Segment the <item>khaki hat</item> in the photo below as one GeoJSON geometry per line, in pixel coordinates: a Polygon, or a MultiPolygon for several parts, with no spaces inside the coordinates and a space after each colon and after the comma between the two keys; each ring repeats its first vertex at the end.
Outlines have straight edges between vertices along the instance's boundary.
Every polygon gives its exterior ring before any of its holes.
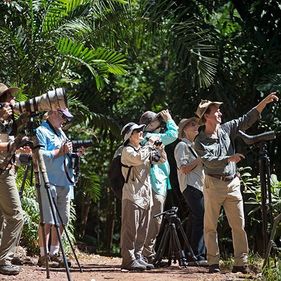
{"type": "Polygon", "coordinates": [[[188,119],[185,118],[180,121],[178,125],[179,128],[178,133],[179,131],[178,136],[181,140],[182,139],[186,137],[184,132],[184,128],[190,123],[194,121],[194,122],[198,123],[199,122],[199,118],[195,117],[190,117],[192,118],[186,118],[188,119]]]}
{"type": "Polygon", "coordinates": [[[143,130],[145,126],[145,124],[143,124],[139,125],[133,122],[129,122],[131,123],[128,123],[123,127],[121,131],[121,135],[123,136],[124,144],[127,140],[128,141],[134,130],[139,130],[143,131],[143,130]]]}
{"type": "Polygon", "coordinates": [[[197,109],[195,113],[196,116],[200,119],[202,119],[203,116],[210,105],[214,104],[218,106],[219,106],[223,103],[221,102],[214,102],[207,100],[201,100],[200,104],[199,104],[197,109]]]}
{"type": "Polygon", "coordinates": [[[8,88],[5,84],[1,83],[0,84],[0,96],[2,96],[4,94],[9,92],[9,93],[13,95],[18,92],[19,88],[15,88],[15,87],[8,88]]]}

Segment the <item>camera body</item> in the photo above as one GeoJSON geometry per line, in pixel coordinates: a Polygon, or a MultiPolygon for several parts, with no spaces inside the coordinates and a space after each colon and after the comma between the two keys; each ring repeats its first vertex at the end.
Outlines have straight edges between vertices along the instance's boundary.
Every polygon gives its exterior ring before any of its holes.
{"type": "Polygon", "coordinates": [[[153,150],[151,151],[150,160],[152,162],[159,162],[161,158],[161,155],[159,151],[157,150],[153,150]]]}
{"type": "Polygon", "coordinates": [[[163,143],[159,140],[156,140],[154,143],[155,146],[161,146],[162,144],[163,143]]]}

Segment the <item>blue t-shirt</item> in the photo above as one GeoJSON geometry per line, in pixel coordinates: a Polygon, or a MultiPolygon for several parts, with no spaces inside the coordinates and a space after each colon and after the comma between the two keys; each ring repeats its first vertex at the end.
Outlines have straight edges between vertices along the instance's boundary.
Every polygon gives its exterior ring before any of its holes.
{"type": "MultiPolygon", "coordinates": [[[[161,195],[166,196],[167,190],[167,189],[171,189],[171,186],[169,178],[170,172],[170,167],[168,161],[165,161],[164,163],[153,165],[150,170],[151,183],[153,191],[158,194],[161,195]]],[[[163,133],[149,132],[145,132],[145,138],[149,139],[151,137],[158,137],[161,142],[165,145],[171,144],[172,143],[177,139],[178,135],[178,127],[175,123],[174,120],[171,119],[166,122],[166,131],[163,133]]]]}
{"type": "Polygon", "coordinates": [[[54,150],[60,148],[63,143],[67,140],[65,133],[61,129],[54,131],[54,127],[53,129],[46,120],[36,129],[36,134],[43,156],[47,172],[48,177],[50,184],[61,187],[65,187],[72,186],[74,181],[71,156],[67,154],[59,157],[54,158],[54,150]],[[70,179],[66,176],[68,175],[70,179]]]}

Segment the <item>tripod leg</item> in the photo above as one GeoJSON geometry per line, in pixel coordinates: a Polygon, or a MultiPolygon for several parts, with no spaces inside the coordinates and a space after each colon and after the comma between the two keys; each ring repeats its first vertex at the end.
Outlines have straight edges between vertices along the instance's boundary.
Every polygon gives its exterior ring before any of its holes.
{"type": "Polygon", "coordinates": [[[170,238],[168,236],[168,229],[166,224],[164,227],[164,231],[162,237],[157,251],[155,256],[154,263],[155,266],[159,265],[162,259],[166,248],[167,248],[167,244],[168,240],[166,239],[170,238]]]}
{"type": "Polygon", "coordinates": [[[182,266],[187,266],[187,263],[184,251],[182,249],[180,241],[178,236],[176,227],[175,223],[172,223],[172,235],[173,239],[172,243],[172,247],[174,250],[176,254],[175,255],[178,259],[179,265],[182,266]]]}
{"type": "Polygon", "coordinates": [[[48,256],[46,241],[45,222],[44,224],[42,205],[42,201],[40,189],[40,185],[39,170],[37,160],[34,159],[34,169],[35,185],[37,193],[37,198],[39,205],[40,221],[40,225],[42,233],[43,239],[44,248],[44,252],[46,259],[46,278],[49,279],[50,279],[50,274],[48,256]]]}
{"type": "Polygon", "coordinates": [[[38,146],[33,151],[34,158],[38,161],[36,161],[38,165],[38,171],[40,171],[42,175],[44,185],[46,189],[49,204],[54,222],[54,224],[56,231],[57,236],[62,254],[63,259],[66,270],[68,280],[71,280],[71,278],[68,264],[66,258],[60,234],[60,231],[58,223],[54,206],[54,201],[50,193],[50,184],[48,178],[44,161],[42,153],[38,146]]]}
{"type": "Polygon", "coordinates": [[[56,209],[56,211],[62,226],[65,234],[67,238],[69,244],[71,248],[77,264],[79,268],[80,272],[82,272],[82,269],[76,254],[75,251],[75,250],[72,244],[67,231],[65,225],[64,226],[63,221],[58,209],[57,205],[55,203],[54,205],[56,209]]]}
{"type": "Polygon", "coordinates": [[[195,256],[192,248],[190,244],[186,234],[178,217],[177,221],[177,225],[184,240],[185,244],[186,245],[188,249],[191,254],[191,256],[194,262],[197,262],[197,258],[195,256]]]}
{"type": "Polygon", "coordinates": [[[24,173],[22,182],[19,193],[20,199],[21,200],[23,196],[23,193],[26,181],[28,174],[31,164],[29,162],[26,166],[25,172],[24,173]]]}
{"type": "Polygon", "coordinates": [[[270,236],[268,245],[265,255],[263,266],[262,268],[264,268],[268,262],[270,253],[271,251],[272,245],[274,244],[274,240],[273,242],[275,236],[277,227],[279,223],[281,220],[281,214],[279,214],[274,220],[273,226],[272,229],[270,236]]]}

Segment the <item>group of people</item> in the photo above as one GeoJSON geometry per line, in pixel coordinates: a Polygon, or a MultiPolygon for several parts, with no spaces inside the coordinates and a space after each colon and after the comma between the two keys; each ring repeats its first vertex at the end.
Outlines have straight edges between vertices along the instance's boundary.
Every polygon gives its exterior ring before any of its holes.
{"type": "MultiPolygon", "coordinates": [[[[278,100],[276,93],[271,93],[247,113],[241,117],[222,124],[221,102],[202,100],[193,116],[181,120],[177,126],[167,109],[157,113],[150,111],[143,113],[138,123],[130,122],[122,128],[123,146],[121,157],[123,175],[126,180],[122,190],[122,209],[121,242],[122,268],[129,270],[142,270],[154,268],[156,238],[159,233],[162,220],[162,216],[153,217],[163,211],[167,193],[171,186],[169,178],[170,169],[164,147],[179,139],[174,151],[180,188],[188,206],[192,223],[191,244],[198,265],[208,265],[210,273],[220,272],[217,224],[221,209],[223,206],[232,232],[234,255],[233,272],[248,273],[248,244],[246,235],[242,195],[240,189],[240,181],[235,165],[245,157],[235,151],[234,140],[239,130],[245,131],[254,124],[267,104],[278,100]]],[[[36,139],[43,156],[48,182],[43,173],[39,173],[41,186],[38,191],[38,199],[40,204],[41,220],[39,228],[39,237],[40,255],[37,265],[44,266],[48,262],[54,262],[56,266],[63,266],[64,261],[59,254],[59,239],[69,218],[70,206],[73,190],[72,144],[63,131],[63,125],[73,117],[67,108],[48,111],[42,123],[36,130],[36,139]]],[[[20,272],[20,268],[11,262],[19,242],[24,221],[19,194],[16,186],[15,161],[14,154],[25,153],[34,155],[33,148],[20,143],[14,133],[13,107],[18,89],[0,83],[0,252],[0,274],[15,275],[20,272]]],[[[78,153],[80,157],[84,152],[83,148],[78,153]]]]}
{"type": "MultiPolygon", "coordinates": [[[[45,266],[47,261],[56,267],[64,266],[64,262],[62,258],[59,254],[59,238],[69,218],[70,212],[70,201],[72,197],[74,180],[73,176],[72,153],[72,144],[68,139],[62,129],[63,125],[73,117],[67,108],[59,108],[56,110],[51,110],[45,114],[45,119],[40,126],[36,129],[36,133],[32,140],[35,147],[40,147],[43,157],[47,175],[44,179],[42,171],[44,172],[38,160],[39,170],[39,179],[40,187],[37,191],[38,199],[42,213],[40,214],[41,220],[38,232],[39,237],[40,255],[38,262],[38,266],[45,266]],[[53,214],[51,205],[53,205],[53,210],[59,210],[53,214]]],[[[18,190],[16,186],[16,156],[22,153],[32,155],[34,154],[32,145],[27,146],[18,139],[17,132],[14,132],[13,107],[15,104],[15,95],[19,89],[12,87],[8,87],[4,84],[0,82],[0,102],[1,106],[0,111],[0,274],[9,275],[17,275],[21,270],[19,266],[13,264],[13,258],[20,239],[24,221],[24,217],[18,190]]],[[[82,150],[78,152],[80,156],[83,151],[82,150]]]]}
{"type": "Polygon", "coordinates": [[[123,175],[126,181],[123,187],[122,196],[121,252],[122,260],[121,268],[129,270],[142,270],[154,268],[155,250],[155,242],[160,228],[162,215],[154,218],[155,214],[163,212],[167,190],[171,187],[169,179],[170,170],[165,151],[165,146],[180,138],[174,150],[174,156],[176,161],[179,185],[188,207],[192,224],[190,243],[197,261],[197,265],[208,265],[210,273],[220,273],[219,258],[219,248],[217,232],[218,219],[223,206],[229,224],[231,228],[234,253],[234,263],[232,272],[249,273],[248,260],[248,244],[245,229],[244,209],[239,177],[236,164],[246,157],[236,152],[234,142],[239,130],[245,131],[253,125],[260,117],[261,112],[268,104],[279,100],[275,92],[268,95],[256,106],[243,116],[222,124],[222,113],[220,109],[222,102],[202,100],[198,106],[194,116],[182,119],[177,126],[167,109],[157,113],[147,111],[141,116],[138,124],[131,122],[125,125],[121,132],[124,142],[121,157],[123,175]]]}

